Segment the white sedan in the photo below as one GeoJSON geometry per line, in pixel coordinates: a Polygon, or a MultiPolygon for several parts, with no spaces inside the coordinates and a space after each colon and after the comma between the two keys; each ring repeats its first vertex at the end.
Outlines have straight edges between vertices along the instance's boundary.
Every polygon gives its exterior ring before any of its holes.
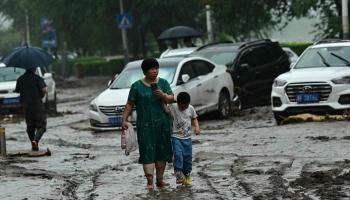
{"type": "MultiPolygon", "coordinates": [[[[19,99],[19,94],[14,92],[16,85],[16,81],[18,77],[25,73],[25,70],[21,68],[7,67],[6,68],[4,64],[0,63],[0,113],[5,114],[21,112],[21,105],[19,99]]],[[[45,82],[48,87],[48,94],[42,99],[45,104],[46,108],[52,111],[56,111],[57,107],[56,106],[56,85],[51,73],[45,71],[45,69],[37,67],[36,73],[43,78],[45,82]]]]}
{"type": "MultiPolygon", "coordinates": [[[[169,82],[175,97],[182,91],[188,92],[191,96],[191,103],[199,115],[213,111],[217,111],[222,118],[227,118],[230,110],[230,105],[234,95],[233,90],[233,82],[231,76],[227,71],[226,66],[218,65],[204,58],[194,57],[189,58],[164,58],[158,60],[160,67],[158,76],[165,79],[169,82]]],[[[132,83],[144,77],[141,67],[142,60],[132,62],[128,63],[122,72],[107,89],[91,101],[89,113],[90,125],[91,129],[96,130],[109,130],[119,128],[122,122],[122,114],[127,100],[130,87],[132,83]]],[[[128,118],[134,125],[136,121],[136,112],[134,111],[128,118]]]]}
{"type": "Polygon", "coordinates": [[[316,44],[306,49],[296,63],[292,67],[290,71],[280,75],[275,80],[272,89],[271,98],[272,110],[274,113],[277,124],[281,123],[283,119],[291,115],[303,113],[308,113],[323,114],[342,113],[350,109],[350,42],[338,41],[340,42],[324,43],[316,44]]]}

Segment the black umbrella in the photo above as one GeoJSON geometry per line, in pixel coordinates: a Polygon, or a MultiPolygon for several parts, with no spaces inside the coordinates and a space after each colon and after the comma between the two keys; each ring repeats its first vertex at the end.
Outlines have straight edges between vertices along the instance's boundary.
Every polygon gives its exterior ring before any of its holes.
{"type": "Polygon", "coordinates": [[[164,31],[158,36],[158,40],[163,40],[174,39],[190,37],[198,37],[203,35],[201,32],[196,30],[196,29],[186,26],[174,26],[176,27],[172,27],[164,31]]]}
{"type": "Polygon", "coordinates": [[[16,48],[1,61],[7,66],[10,67],[15,67],[27,69],[39,67],[46,67],[54,61],[52,57],[52,56],[42,49],[37,47],[31,47],[26,46],[22,47],[18,47],[16,48]]]}

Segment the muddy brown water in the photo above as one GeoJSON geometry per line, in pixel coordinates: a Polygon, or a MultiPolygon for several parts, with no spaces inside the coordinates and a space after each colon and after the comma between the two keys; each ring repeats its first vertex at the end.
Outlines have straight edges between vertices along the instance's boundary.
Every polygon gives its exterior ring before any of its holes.
{"type": "MultiPolygon", "coordinates": [[[[226,120],[219,120],[213,114],[199,118],[203,134],[193,137],[193,160],[192,187],[176,186],[171,163],[167,167],[164,179],[171,185],[164,189],[156,189],[150,193],[145,188],[145,182],[141,166],[137,164],[138,152],[133,152],[126,157],[120,148],[120,131],[94,132],[88,129],[87,111],[90,100],[105,88],[107,80],[100,80],[93,86],[86,84],[91,79],[70,88],[66,85],[59,90],[58,115],[50,115],[48,122],[48,129],[39,146],[44,149],[49,148],[52,156],[37,157],[15,156],[0,159],[0,199],[122,199],[234,199],[241,200],[290,199],[294,200],[305,199],[350,199],[350,139],[350,126],[348,121],[324,122],[308,122],[276,126],[269,107],[260,107],[247,110],[226,120]]],[[[0,122],[6,129],[8,153],[14,154],[27,151],[30,147],[25,131],[25,124],[19,116],[0,122]]]]}

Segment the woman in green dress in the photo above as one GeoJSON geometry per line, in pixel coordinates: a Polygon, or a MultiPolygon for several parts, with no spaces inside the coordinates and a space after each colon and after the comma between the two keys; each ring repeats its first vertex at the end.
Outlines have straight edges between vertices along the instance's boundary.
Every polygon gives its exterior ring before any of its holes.
{"type": "Polygon", "coordinates": [[[127,103],[123,115],[123,120],[122,129],[127,129],[127,119],[134,106],[136,106],[137,120],[137,133],[140,157],[139,158],[139,163],[143,164],[143,168],[147,182],[147,189],[153,189],[154,187],[153,182],[154,170],[156,171],[156,185],[161,188],[167,185],[163,180],[163,176],[167,162],[172,162],[172,150],[170,137],[171,133],[171,125],[169,116],[164,107],[164,103],[168,103],[173,102],[174,98],[169,83],[164,79],[158,78],[159,64],[156,59],[150,58],[143,60],[141,67],[145,76],[144,78],[133,83],[130,89],[127,103]],[[158,87],[150,87],[154,84],[158,87]]]}

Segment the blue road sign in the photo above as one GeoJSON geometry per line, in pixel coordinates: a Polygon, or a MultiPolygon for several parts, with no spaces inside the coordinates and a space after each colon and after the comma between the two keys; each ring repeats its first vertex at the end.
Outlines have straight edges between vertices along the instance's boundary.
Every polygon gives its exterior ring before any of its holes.
{"type": "Polygon", "coordinates": [[[125,28],[131,28],[132,26],[133,21],[133,17],[131,15],[124,13],[125,14],[120,14],[116,16],[116,17],[118,28],[122,29],[125,28]]]}

